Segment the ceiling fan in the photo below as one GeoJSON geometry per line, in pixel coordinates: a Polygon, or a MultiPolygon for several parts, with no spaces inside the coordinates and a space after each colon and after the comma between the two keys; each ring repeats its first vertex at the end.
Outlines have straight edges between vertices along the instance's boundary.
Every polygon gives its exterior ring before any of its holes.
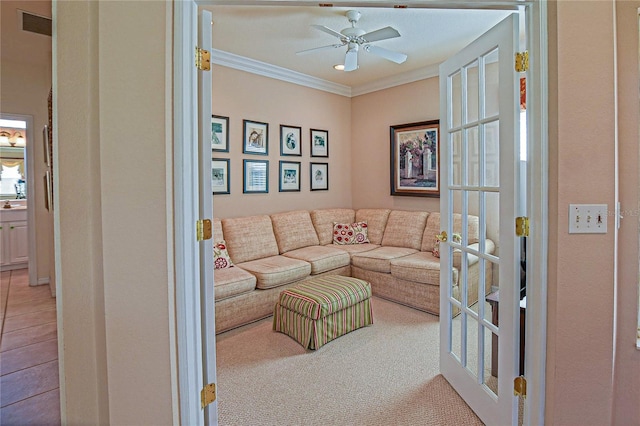
{"type": "Polygon", "coordinates": [[[399,64],[405,62],[407,58],[406,54],[394,51],[370,44],[374,42],[393,38],[400,37],[399,31],[389,26],[371,32],[367,32],[355,26],[361,17],[361,13],[355,10],[349,10],[345,14],[352,26],[344,29],[339,32],[322,25],[312,25],[312,27],[336,37],[340,40],[340,43],[295,52],[299,55],[307,54],[333,48],[347,47],[344,64],[344,71],[352,71],[358,69],[358,52],[361,46],[367,52],[399,64]]]}

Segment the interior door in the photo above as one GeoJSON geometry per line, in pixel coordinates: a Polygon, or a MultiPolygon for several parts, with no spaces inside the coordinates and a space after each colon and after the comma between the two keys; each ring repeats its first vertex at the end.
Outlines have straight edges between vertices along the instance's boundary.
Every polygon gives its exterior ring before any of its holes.
{"type": "Polygon", "coordinates": [[[518,211],[519,163],[519,99],[518,76],[514,69],[514,57],[518,43],[518,15],[514,13],[440,66],[441,132],[441,173],[443,184],[441,195],[441,226],[448,238],[441,244],[440,367],[443,375],[476,413],[485,424],[518,424],[517,400],[513,392],[513,380],[518,376],[519,336],[519,244],[516,238],[514,221],[518,211]],[[477,225],[469,220],[467,215],[479,216],[477,225]]]}
{"type": "MultiPolygon", "coordinates": [[[[199,204],[199,218],[213,220],[213,206],[211,180],[212,161],[211,140],[212,82],[211,71],[198,70],[198,112],[199,204]]],[[[212,239],[206,239],[200,243],[200,270],[202,323],[201,327],[202,333],[203,358],[202,363],[205,386],[216,385],[216,357],[214,283],[213,244],[212,239]]],[[[212,18],[211,12],[201,9],[198,20],[198,47],[209,52],[212,50],[212,32],[211,28],[212,18]]],[[[217,410],[217,399],[205,407],[205,424],[218,425],[217,410]]]]}

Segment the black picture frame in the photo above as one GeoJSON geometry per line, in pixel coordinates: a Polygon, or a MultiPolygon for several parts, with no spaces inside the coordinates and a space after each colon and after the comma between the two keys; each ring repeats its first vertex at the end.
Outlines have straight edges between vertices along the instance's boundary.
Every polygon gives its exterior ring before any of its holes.
{"type": "Polygon", "coordinates": [[[243,159],[243,193],[268,193],[269,183],[269,160],[255,160],[243,159]]]}
{"type": "Polygon", "coordinates": [[[390,126],[390,179],[391,195],[430,197],[440,197],[440,173],[439,120],[426,121],[390,126]]]}
{"type": "Polygon", "coordinates": [[[249,120],[244,119],[243,122],[243,154],[264,155],[268,155],[268,123],[249,120]]]}
{"type": "Polygon", "coordinates": [[[302,156],[302,130],[300,126],[280,125],[280,152],[281,156],[302,156]]]}
{"type": "Polygon", "coordinates": [[[212,171],[211,176],[212,194],[230,194],[230,159],[212,158],[212,171]]]}
{"type": "Polygon", "coordinates": [[[310,129],[310,147],[311,157],[329,157],[329,132],[326,130],[310,129]]]}
{"type": "Polygon", "coordinates": [[[211,136],[212,152],[229,152],[229,117],[222,116],[216,115],[212,115],[211,122],[211,136]]]}
{"type": "Polygon", "coordinates": [[[310,165],[310,191],[320,191],[329,189],[328,163],[316,163],[312,162],[310,165]]]}
{"type": "Polygon", "coordinates": [[[301,187],[301,162],[287,161],[280,160],[279,163],[279,192],[299,192],[301,187]]]}

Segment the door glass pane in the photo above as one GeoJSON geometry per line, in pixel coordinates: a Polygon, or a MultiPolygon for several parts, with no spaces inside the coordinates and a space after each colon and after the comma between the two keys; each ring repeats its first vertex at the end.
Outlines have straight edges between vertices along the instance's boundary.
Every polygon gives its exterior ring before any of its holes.
{"type": "Polygon", "coordinates": [[[455,128],[461,126],[462,116],[462,91],[461,72],[457,71],[451,78],[451,113],[452,114],[451,121],[451,128],[455,128]]]}
{"type": "Polygon", "coordinates": [[[485,174],[484,185],[491,187],[500,187],[499,170],[499,121],[493,121],[488,123],[484,126],[485,166],[485,174]]]}
{"type": "Polygon", "coordinates": [[[462,358],[462,320],[463,316],[460,312],[458,308],[452,305],[451,334],[451,353],[455,356],[457,360],[461,362],[462,358]]]}
{"type": "Polygon", "coordinates": [[[468,180],[467,184],[470,186],[476,186],[480,185],[480,177],[479,179],[480,168],[479,159],[480,161],[479,151],[478,126],[465,130],[467,133],[467,146],[468,150],[467,154],[468,168],[468,180]]]}
{"type": "Polygon", "coordinates": [[[484,365],[484,383],[487,387],[494,395],[498,396],[498,382],[497,378],[498,372],[498,354],[497,352],[498,336],[485,327],[483,327],[484,331],[484,346],[485,350],[484,365]]]}
{"type": "Polygon", "coordinates": [[[452,165],[451,169],[452,175],[452,186],[461,186],[462,182],[462,176],[461,178],[462,168],[462,139],[460,130],[451,134],[451,146],[449,151],[452,158],[452,165]]]}
{"type": "Polygon", "coordinates": [[[484,195],[485,217],[480,219],[484,224],[486,229],[483,234],[481,223],[480,230],[480,238],[486,238],[485,245],[485,252],[498,256],[499,256],[499,243],[500,197],[499,192],[485,192],[484,195]]]}
{"type": "Polygon", "coordinates": [[[467,315],[467,363],[466,368],[472,373],[474,377],[479,377],[479,357],[482,356],[478,342],[478,321],[471,315],[467,315]]]}
{"type": "Polygon", "coordinates": [[[491,117],[499,113],[499,80],[498,57],[498,49],[496,49],[485,56],[484,67],[485,71],[484,76],[485,102],[485,114],[483,118],[491,117]]]}
{"type": "Polygon", "coordinates": [[[479,84],[478,80],[479,76],[478,65],[478,61],[475,61],[466,68],[467,88],[466,92],[467,108],[467,112],[466,123],[471,123],[477,121],[479,116],[478,114],[479,100],[479,84]]]}

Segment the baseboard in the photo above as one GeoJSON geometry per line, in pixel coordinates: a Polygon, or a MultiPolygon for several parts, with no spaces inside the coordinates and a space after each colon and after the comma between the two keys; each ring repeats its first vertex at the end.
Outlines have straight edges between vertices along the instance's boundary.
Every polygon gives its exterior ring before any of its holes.
{"type": "Polygon", "coordinates": [[[50,283],[50,281],[49,277],[44,277],[42,278],[38,278],[37,283],[38,287],[40,285],[45,285],[50,283]]]}

